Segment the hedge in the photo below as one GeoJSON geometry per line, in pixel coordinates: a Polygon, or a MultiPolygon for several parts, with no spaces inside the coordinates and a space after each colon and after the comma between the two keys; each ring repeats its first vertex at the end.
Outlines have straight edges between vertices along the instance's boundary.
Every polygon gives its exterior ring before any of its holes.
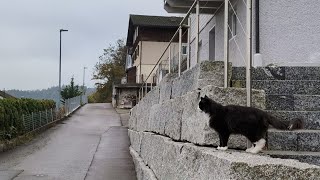
{"type": "Polygon", "coordinates": [[[22,119],[22,115],[32,114],[30,113],[35,112],[44,111],[48,109],[55,108],[55,102],[52,100],[45,100],[23,99],[12,99],[8,98],[10,99],[0,99],[0,139],[10,139],[24,133],[24,131],[22,119]]]}

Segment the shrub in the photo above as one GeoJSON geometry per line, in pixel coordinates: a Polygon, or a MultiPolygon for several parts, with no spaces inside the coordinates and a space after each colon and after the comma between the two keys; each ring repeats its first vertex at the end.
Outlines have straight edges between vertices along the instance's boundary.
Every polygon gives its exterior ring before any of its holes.
{"type": "Polygon", "coordinates": [[[52,100],[45,100],[23,99],[12,99],[8,98],[10,99],[1,99],[0,102],[0,139],[10,139],[15,137],[23,133],[24,129],[22,119],[22,115],[26,115],[30,114],[34,112],[44,111],[48,109],[54,109],[56,105],[54,101],[52,100]]]}

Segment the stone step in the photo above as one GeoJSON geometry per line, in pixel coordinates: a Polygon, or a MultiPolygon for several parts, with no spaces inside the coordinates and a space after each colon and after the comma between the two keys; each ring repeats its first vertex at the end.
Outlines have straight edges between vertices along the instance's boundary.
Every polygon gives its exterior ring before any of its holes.
{"type": "Polygon", "coordinates": [[[320,165],[320,152],[296,151],[263,151],[263,153],[272,156],[270,157],[285,159],[295,159],[301,162],[309,163],[311,164],[320,165]]]}
{"type": "Polygon", "coordinates": [[[320,130],[308,130],[302,129],[304,130],[288,131],[287,131],[271,129],[268,131],[267,146],[268,150],[272,150],[291,151],[304,151],[319,152],[320,150],[320,130]]]}
{"type": "MultiPolygon", "coordinates": [[[[232,150],[222,151],[217,150],[211,147],[202,147],[189,143],[173,141],[172,139],[157,134],[146,132],[141,132],[142,137],[141,140],[136,139],[131,139],[131,143],[134,144],[138,140],[140,145],[139,154],[134,147],[130,148],[131,152],[136,163],[137,175],[140,179],[147,179],[154,176],[158,179],[193,179],[197,180],[218,179],[288,179],[288,177],[295,179],[318,179],[320,176],[320,168],[319,166],[298,162],[297,160],[273,158],[264,155],[241,152],[237,152],[232,150]],[[145,171],[148,176],[142,175],[145,171]],[[137,159],[141,163],[137,163],[137,159]]],[[[135,135],[135,130],[131,132],[135,135]]]]}
{"type": "Polygon", "coordinates": [[[294,110],[297,111],[320,111],[320,95],[294,95],[294,110]]]}
{"type": "MultiPolygon", "coordinates": [[[[252,83],[252,88],[255,89],[260,89],[264,90],[266,94],[276,94],[291,95],[295,94],[310,95],[320,95],[320,80],[253,80],[252,83]]],[[[231,81],[231,87],[245,88],[246,82],[242,80],[235,80],[231,81]]]]}
{"type": "Polygon", "coordinates": [[[267,95],[266,96],[266,109],[269,110],[277,110],[294,111],[294,96],[292,95],[279,95],[269,94],[267,95]]]}
{"type": "MultiPolygon", "coordinates": [[[[181,76],[171,79],[172,83],[171,90],[170,94],[171,94],[170,98],[173,98],[181,96],[186,94],[191,91],[210,85],[214,85],[219,87],[223,87],[224,85],[224,62],[218,61],[202,61],[202,62],[198,64],[189,70],[186,71],[181,74],[181,76]]],[[[230,82],[231,68],[231,63],[228,64],[229,70],[228,72],[229,76],[228,82],[230,82]]],[[[161,87],[161,82],[160,85],[161,87]]]]}
{"type": "Polygon", "coordinates": [[[320,111],[320,95],[283,95],[273,94],[270,94],[266,95],[266,109],[271,110],[277,110],[296,111],[320,111]]]}
{"type": "MultiPolygon", "coordinates": [[[[251,75],[253,80],[319,80],[320,78],[320,67],[260,67],[256,68],[252,68],[252,72],[251,75]]],[[[245,80],[246,78],[246,72],[245,67],[233,67],[232,70],[232,79],[235,80],[245,80]]]]}
{"type": "Polygon", "coordinates": [[[320,130],[320,111],[266,111],[268,112],[276,117],[281,120],[285,121],[289,121],[295,118],[302,118],[304,121],[304,128],[307,129],[316,130],[320,130]]]}

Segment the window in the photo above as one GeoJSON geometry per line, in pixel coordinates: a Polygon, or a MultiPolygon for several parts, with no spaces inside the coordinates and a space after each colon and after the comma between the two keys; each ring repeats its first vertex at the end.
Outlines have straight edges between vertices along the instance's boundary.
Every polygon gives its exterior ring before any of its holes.
{"type": "Polygon", "coordinates": [[[136,54],[139,55],[139,44],[136,49],[136,54]]]}
{"type": "Polygon", "coordinates": [[[189,46],[185,45],[182,45],[182,55],[187,55],[188,52],[187,47],[189,46]]]}
{"type": "Polygon", "coordinates": [[[126,65],[127,63],[127,68],[133,67],[132,66],[132,59],[131,55],[127,55],[127,61],[126,65]]]}
{"type": "Polygon", "coordinates": [[[134,62],[136,60],[139,55],[139,45],[138,45],[135,50],[132,56],[134,62]]]}
{"type": "Polygon", "coordinates": [[[136,27],[135,32],[134,30],[133,40],[133,44],[135,42],[139,34],[139,27],[136,27]]]}
{"type": "Polygon", "coordinates": [[[135,51],[132,55],[132,58],[134,62],[136,59],[136,54],[135,51]]]}

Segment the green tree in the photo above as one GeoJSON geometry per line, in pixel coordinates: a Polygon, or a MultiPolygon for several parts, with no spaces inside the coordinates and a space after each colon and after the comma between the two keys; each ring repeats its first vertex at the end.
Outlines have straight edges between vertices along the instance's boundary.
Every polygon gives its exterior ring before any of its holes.
{"type": "Polygon", "coordinates": [[[79,85],[75,85],[74,83],[74,79],[72,76],[71,80],[70,85],[68,85],[64,88],[63,88],[61,92],[62,102],[65,102],[66,99],[69,99],[74,97],[79,96],[83,93],[82,92],[80,89],[79,85]]]}
{"type": "Polygon", "coordinates": [[[96,64],[95,68],[95,72],[92,79],[99,80],[99,83],[96,83],[97,92],[92,95],[92,99],[96,102],[110,102],[112,97],[112,88],[113,84],[121,83],[121,78],[125,76],[125,66],[126,62],[127,48],[125,45],[124,40],[120,39],[113,45],[109,45],[108,49],[104,49],[103,54],[99,58],[99,63],[96,64]]]}

